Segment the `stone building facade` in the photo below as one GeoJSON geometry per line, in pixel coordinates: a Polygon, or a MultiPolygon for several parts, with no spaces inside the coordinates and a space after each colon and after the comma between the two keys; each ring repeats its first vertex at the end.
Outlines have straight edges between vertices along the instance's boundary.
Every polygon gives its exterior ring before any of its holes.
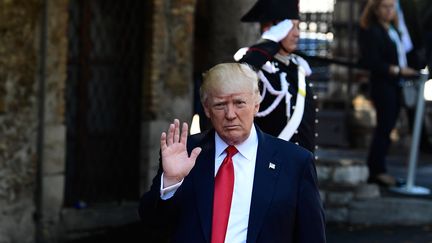
{"type": "MultiPolygon", "coordinates": [[[[0,139],[0,243],[27,242],[60,242],[93,230],[137,221],[136,209],[138,196],[147,189],[157,166],[159,136],[173,118],[190,121],[193,111],[193,72],[200,72],[218,62],[230,60],[232,55],[237,49],[254,41],[257,35],[256,26],[242,24],[238,21],[241,16],[252,4],[253,0],[231,1],[177,0],[152,0],[140,5],[138,18],[142,21],[135,27],[141,38],[139,59],[141,74],[139,81],[139,99],[136,104],[140,112],[136,133],[139,139],[137,168],[139,173],[135,182],[139,191],[134,191],[136,200],[118,197],[107,199],[78,200],[69,190],[82,182],[75,172],[89,166],[86,177],[103,178],[98,172],[101,167],[92,168],[91,159],[77,167],[72,158],[85,158],[71,155],[77,148],[71,148],[70,124],[74,122],[71,115],[70,100],[89,100],[87,111],[92,109],[92,105],[106,102],[108,95],[98,100],[92,96],[100,95],[100,90],[93,91],[89,83],[98,78],[96,69],[104,62],[95,63],[94,54],[115,36],[106,36],[97,43],[92,34],[103,28],[112,29],[118,17],[116,1],[40,0],[1,0],[0,5],[0,139]],[[87,96],[71,97],[70,89],[75,87],[72,81],[75,74],[85,77],[87,71],[89,84],[87,96]],[[78,55],[79,60],[75,60],[71,53],[75,52],[77,47],[79,52],[89,47],[88,56],[78,55]],[[73,63],[84,64],[93,66],[75,72],[73,63]],[[79,37],[75,39],[73,31],[77,18],[88,22],[79,22],[77,29],[79,37]],[[74,16],[76,6],[81,6],[83,11],[74,16]],[[205,21],[197,23],[199,13],[205,21]],[[90,31],[86,38],[82,34],[86,31],[90,31]]],[[[84,123],[89,126],[98,122],[89,120],[93,115],[88,115],[84,123]]],[[[126,162],[118,159],[119,169],[126,162]]],[[[125,9],[134,7],[121,5],[125,9]]],[[[102,87],[111,85],[103,82],[102,87]]],[[[115,110],[109,106],[106,111],[115,110]]],[[[117,180],[111,177],[104,180],[117,180]]],[[[125,105],[120,110],[129,108],[125,105]]]]}
{"type": "MultiPolygon", "coordinates": [[[[138,222],[137,207],[139,195],[147,189],[158,165],[159,137],[174,117],[189,122],[194,112],[194,95],[197,75],[217,63],[232,60],[232,55],[240,48],[254,43],[259,35],[257,25],[240,23],[239,19],[256,0],[130,0],[126,1],[104,0],[0,0],[0,243],[61,242],[106,228],[138,222]]],[[[381,197],[376,187],[366,185],[367,171],[364,161],[317,159],[317,171],[327,212],[327,220],[334,222],[358,222],[362,217],[361,203],[381,197]]]]}
{"type": "Polygon", "coordinates": [[[39,27],[38,23],[41,4],[38,0],[32,1],[0,1],[1,17],[0,59],[0,212],[0,242],[31,242],[34,234],[34,225],[32,221],[35,205],[33,201],[33,192],[35,188],[36,163],[37,157],[36,149],[37,129],[37,104],[38,100],[37,89],[38,52],[37,48],[39,27]],[[23,236],[22,232],[29,233],[23,236]]]}

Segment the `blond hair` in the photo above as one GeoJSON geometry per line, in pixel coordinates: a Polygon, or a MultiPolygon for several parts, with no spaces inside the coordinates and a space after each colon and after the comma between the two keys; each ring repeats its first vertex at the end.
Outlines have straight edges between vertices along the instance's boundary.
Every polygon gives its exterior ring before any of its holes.
{"type": "Polygon", "coordinates": [[[258,78],[257,74],[250,66],[246,64],[234,63],[222,63],[217,65],[216,65],[203,74],[203,82],[200,88],[200,97],[202,104],[205,104],[210,93],[217,90],[227,92],[234,90],[240,90],[244,92],[251,91],[255,96],[255,102],[259,104],[260,96],[258,84],[258,78]]]}
{"type": "MultiPolygon", "coordinates": [[[[368,0],[368,1],[360,17],[360,26],[365,29],[369,27],[371,24],[375,24],[379,22],[376,12],[378,9],[383,0],[368,0]]],[[[397,26],[398,23],[397,14],[395,14],[394,20],[390,22],[393,26],[397,26]]]]}

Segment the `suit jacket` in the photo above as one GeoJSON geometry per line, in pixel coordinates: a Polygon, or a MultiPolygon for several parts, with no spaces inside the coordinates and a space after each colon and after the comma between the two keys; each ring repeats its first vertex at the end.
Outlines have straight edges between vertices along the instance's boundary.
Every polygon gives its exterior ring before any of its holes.
{"type": "MultiPolygon", "coordinates": [[[[301,147],[261,132],[257,127],[258,139],[258,147],[252,196],[248,226],[247,243],[310,242],[325,242],[325,224],[323,209],[317,185],[316,173],[311,153],[301,147]],[[275,169],[269,169],[269,162],[275,164],[275,169]]],[[[197,160],[195,165],[171,199],[164,201],[160,199],[160,186],[161,168],[154,179],[150,191],[143,195],[140,202],[139,213],[142,220],[149,227],[157,227],[166,229],[171,236],[171,242],[199,243],[210,242],[211,236],[211,231],[214,179],[214,159],[215,155],[214,130],[189,137],[188,146],[189,153],[195,146],[200,146],[202,151],[197,160]]]]}
{"type": "MultiPolygon", "coordinates": [[[[281,85],[280,74],[285,72],[287,81],[289,84],[289,92],[292,96],[290,101],[291,103],[291,109],[290,113],[292,114],[296,105],[296,99],[298,91],[298,66],[292,61],[287,65],[274,57],[280,49],[280,44],[272,41],[265,41],[251,46],[248,51],[239,62],[246,63],[252,66],[257,70],[261,70],[272,86],[277,90],[281,90],[281,85]],[[274,73],[270,73],[261,68],[266,62],[270,62],[271,64],[276,66],[278,70],[274,73]]],[[[313,98],[313,92],[309,85],[307,79],[306,92],[304,111],[302,119],[297,129],[298,133],[294,134],[290,140],[291,142],[296,143],[312,152],[315,150],[315,136],[316,104],[313,98]]],[[[282,101],[271,113],[264,117],[256,117],[255,120],[260,127],[264,131],[272,135],[277,137],[287,124],[286,107],[286,102],[282,101]]],[[[260,105],[260,111],[267,109],[273,102],[277,96],[270,95],[267,90],[267,94],[260,105]]]]}

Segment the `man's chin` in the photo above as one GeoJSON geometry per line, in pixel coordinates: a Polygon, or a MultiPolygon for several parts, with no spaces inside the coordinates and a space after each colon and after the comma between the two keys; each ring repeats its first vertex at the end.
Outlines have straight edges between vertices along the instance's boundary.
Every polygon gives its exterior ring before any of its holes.
{"type": "Polygon", "coordinates": [[[223,140],[231,145],[237,144],[242,142],[240,141],[243,140],[243,134],[240,129],[236,129],[232,130],[225,130],[223,135],[223,140]]]}

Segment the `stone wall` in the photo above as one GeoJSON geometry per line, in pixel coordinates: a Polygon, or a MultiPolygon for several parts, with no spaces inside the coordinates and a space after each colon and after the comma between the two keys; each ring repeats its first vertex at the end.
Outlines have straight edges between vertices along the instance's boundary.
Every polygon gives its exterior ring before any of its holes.
{"type": "Polygon", "coordinates": [[[57,242],[59,228],[60,214],[63,204],[65,173],[66,128],[64,123],[65,115],[65,94],[68,42],[67,37],[68,15],[68,6],[69,0],[48,0],[46,9],[47,13],[47,21],[46,26],[47,30],[46,37],[42,39],[46,40],[45,67],[45,79],[44,118],[44,139],[42,143],[43,147],[41,204],[42,202],[40,227],[41,231],[40,237],[51,242],[57,242]]]}
{"type": "MultiPolygon", "coordinates": [[[[0,29],[2,36],[0,40],[0,124],[0,208],[2,215],[0,219],[0,242],[33,242],[36,228],[42,232],[41,236],[49,242],[56,242],[61,235],[62,223],[61,216],[64,190],[65,160],[64,92],[66,76],[68,0],[57,1],[47,0],[47,35],[41,39],[45,41],[46,53],[40,53],[42,0],[6,0],[0,2],[0,29]],[[41,197],[41,217],[39,223],[33,221],[33,214],[37,210],[33,194],[36,184],[36,163],[38,158],[36,152],[38,129],[38,101],[39,69],[42,59],[45,64],[44,91],[43,149],[41,197]]],[[[143,136],[142,157],[143,164],[142,169],[143,178],[151,177],[157,164],[159,135],[161,131],[166,129],[168,123],[175,117],[189,122],[192,112],[193,27],[195,0],[165,0],[152,2],[151,17],[145,27],[149,34],[151,44],[145,54],[145,71],[143,83],[145,97],[143,103],[148,105],[144,108],[147,113],[143,116],[142,131],[143,136]]],[[[143,190],[150,183],[143,181],[143,190]]]]}
{"type": "Polygon", "coordinates": [[[355,159],[327,158],[321,158],[316,161],[317,174],[320,187],[320,193],[325,206],[326,221],[330,223],[346,223],[349,221],[350,211],[350,205],[358,200],[373,199],[380,197],[380,193],[377,186],[370,184],[365,184],[368,177],[368,170],[364,161],[355,159]]]}
{"type": "Polygon", "coordinates": [[[259,40],[259,25],[256,23],[244,23],[240,21],[241,17],[255,4],[256,0],[239,0],[235,1],[227,0],[221,0],[217,1],[209,1],[209,24],[207,34],[210,36],[209,41],[208,56],[209,54],[209,64],[212,66],[221,62],[233,62],[233,56],[239,48],[250,46],[259,40]]]}
{"type": "Polygon", "coordinates": [[[5,0],[0,2],[0,57],[0,197],[0,242],[34,242],[36,223],[32,218],[37,209],[35,202],[36,174],[38,155],[36,151],[39,119],[38,112],[38,104],[41,100],[39,94],[40,75],[41,61],[45,61],[45,86],[43,91],[45,95],[44,112],[43,157],[43,184],[47,187],[42,188],[42,202],[45,207],[41,215],[53,222],[58,220],[63,191],[65,132],[63,123],[64,113],[64,89],[66,73],[66,45],[67,1],[47,1],[48,11],[47,36],[43,38],[46,42],[47,50],[46,54],[41,54],[41,20],[43,9],[43,0],[5,0]]]}
{"type": "Polygon", "coordinates": [[[37,119],[37,83],[35,78],[37,70],[37,50],[36,45],[38,22],[41,5],[41,0],[17,0],[13,1],[0,1],[0,88],[0,108],[0,207],[0,242],[32,242],[34,229],[32,218],[34,207],[32,201],[35,179],[36,145],[37,119]]]}
{"type": "Polygon", "coordinates": [[[255,43],[259,38],[259,27],[257,23],[244,23],[240,21],[241,17],[249,10],[256,1],[254,0],[239,0],[235,1],[223,0],[219,1],[197,0],[195,25],[196,29],[195,34],[194,53],[194,69],[197,74],[202,72],[220,62],[230,62],[234,61],[233,56],[239,48],[249,46],[255,43]]]}
{"type": "Polygon", "coordinates": [[[160,134],[167,129],[168,125],[174,118],[178,118],[182,121],[190,122],[192,114],[192,92],[193,78],[192,72],[193,64],[192,60],[195,0],[165,0],[161,1],[153,1],[151,15],[152,13],[151,39],[149,67],[144,79],[148,82],[143,86],[148,87],[145,98],[150,107],[144,107],[145,111],[153,113],[150,118],[147,114],[142,124],[142,140],[143,156],[141,175],[146,180],[141,182],[142,187],[140,191],[145,191],[150,184],[153,177],[158,166],[158,157],[160,134]]]}

